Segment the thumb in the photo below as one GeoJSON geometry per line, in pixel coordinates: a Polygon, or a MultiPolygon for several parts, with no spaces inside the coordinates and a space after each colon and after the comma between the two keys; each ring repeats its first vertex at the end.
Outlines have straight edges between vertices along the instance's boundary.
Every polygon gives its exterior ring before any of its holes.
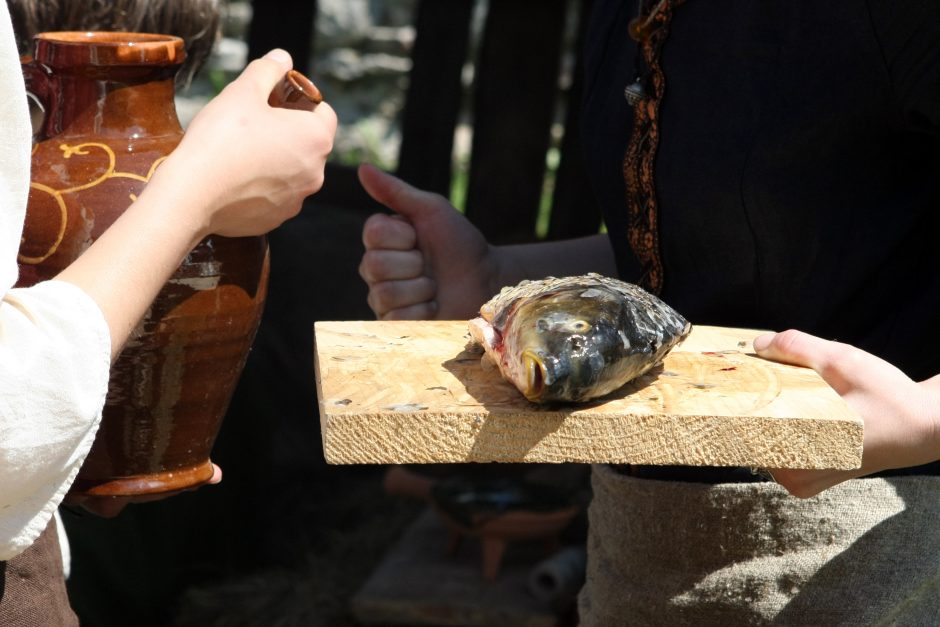
{"type": "Polygon", "coordinates": [[[273,49],[262,57],[254,60],[243,70],[241,77],[255,85],[264,95],[266,100],[272,90],[292,67],[292,59],[289,53],[281,49],[273,49]]]}
{"type": "Polygon", "coordinates": [[[761,335],[754,339],[753,344],[754,350],[760,357],[783,363],[812,368],[816,366],[815,358],[819,357],[819,344],[825,341],[802,332],[790,330],[779,333],[768,333],[761,335]]]}
{"type": "Polygon", "coordinates": [[[778,333],[770,333],[759,336],[753,340],[754,350],[760,357],[782,363],[811,368],[815,370],[837,393],[847,390],[849,386],[839,365],[847,359],[850,346],[829,341],[795,330],[788,330],[778,333]]]}
{"type": "Polygon", "coordinates": [[[848,344],[826,340],[797,330],[789,330],[779,333],[764,334],[754,339],[753,345],[756,353],[761,357],[788,364],[812,368],[836,391],[843,394],[856,386],[862,385],[874,371],[883,382],[894,381],[899,384],[910,380],[903,372],[876,356],[848,344]]]}
{"type": "Polygon", "coordinates": [[[441,198],[437,195],[414,187],[399,178],[368,164],[361,164],[358,170],[358,177],[364,189],[373,199],[407,219],[419,218],[431,211],[434,206],[433,200],[441,198]]]}

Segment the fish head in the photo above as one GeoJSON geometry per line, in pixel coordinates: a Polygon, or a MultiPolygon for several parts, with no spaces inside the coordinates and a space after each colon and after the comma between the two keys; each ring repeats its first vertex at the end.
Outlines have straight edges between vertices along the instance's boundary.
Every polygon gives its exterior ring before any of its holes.
{"type": "Polygon", "coordinates": [[[513,337],[507,339],[510,343],[506,349],[518,356],[517,373],[517,386],[530,401],[579,400],[593,397],[610,390],[600,391],[610,370],[608,366],[622,358],[624,349],[623,318],[625,314],[622,299],[605,290],[579,288],[559,291],[521,304],[513,314],[513,337]]]}

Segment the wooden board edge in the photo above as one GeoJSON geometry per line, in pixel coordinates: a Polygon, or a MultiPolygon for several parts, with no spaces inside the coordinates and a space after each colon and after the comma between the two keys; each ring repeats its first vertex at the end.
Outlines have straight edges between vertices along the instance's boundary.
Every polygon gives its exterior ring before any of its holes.
{"type": "Polygon", "coordinates": [[[589,429],[569,419],[547,421],[542,429],[527,428],[509,415],[438,415],[422,417],[419,412],[349,415],[330,415],[325,409],[321,417],[324,450],[329,464],[469,463],[478,462],[537,463],[624,463],[657,465],[742,466],[818,469],[857,469],[862,464],[863,424],[861,419],[818,420],[770,418],[747,416],[724,417],[720,422],[709,416],[688,416],[679,421],[667,415],[624,416],[619,414],[593,415],[589,429]]]}

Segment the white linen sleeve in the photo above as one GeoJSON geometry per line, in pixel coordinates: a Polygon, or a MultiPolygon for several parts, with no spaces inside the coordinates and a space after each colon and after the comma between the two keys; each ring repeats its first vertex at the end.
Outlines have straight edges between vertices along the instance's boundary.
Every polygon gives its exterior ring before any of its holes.
{"type": "Polygon", "coordinates": [[[92,444],[99,422],[106,393],[110,367],[110,332],[100,309],[86,293],[74,285],[58,281],[48,281],[32,287],[10,290],[0,302],[0,560],[7,560],[26,549],[45,527],[73,481],[92,444]]]}
{"type": "Polygon", "coordinates": [[[0,3],[0,222],[0,560],[8,560],[26,549],[44,529],[75,477],[91,445],[99,423],[107,387],[110,364],[110,333],[103,315],[94,301],[77,286],[55,280],[22,289],[11,289],[17,278],[17,249],[21,238],[29,185],[31,131],[24,82],[6,3],[0,3]]]}

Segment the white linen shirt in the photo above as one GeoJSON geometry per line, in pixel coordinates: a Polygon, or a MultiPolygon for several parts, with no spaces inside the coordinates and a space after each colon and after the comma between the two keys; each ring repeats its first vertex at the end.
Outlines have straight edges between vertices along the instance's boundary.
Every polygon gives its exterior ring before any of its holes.
{"type": "Polygon", "coordinates": [[[8,560],[25,550],[46,527],[76,475],[92,443],[100,418],[107,388],[110,363],[110,332],[100,308],[85,292],[72,284],[51,280],[30,288],[12,289],[18,277],[17,254],[23,226],[29,183],[31,132],[25,89],[6,1],[0,3],[0,561],[8,560]]]}

